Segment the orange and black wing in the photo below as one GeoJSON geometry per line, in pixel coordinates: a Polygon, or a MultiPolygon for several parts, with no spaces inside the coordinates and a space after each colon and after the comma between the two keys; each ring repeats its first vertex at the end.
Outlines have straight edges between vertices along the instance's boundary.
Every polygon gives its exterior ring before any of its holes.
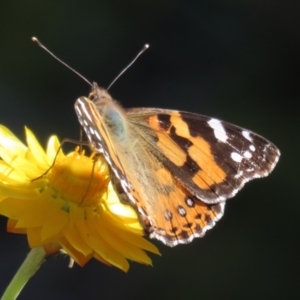
{"type": "Polygon", "coordinates": [[[163,159],[163,163],[182,186],[198,199],[206,203],[217,203],[232,197],[243,187],[245,183],[255,178],[265,177],[273,170],[280,156],[280,152],[274,144],[257,134],[229,123],[197,114],[185,112],[152,108],[127,109],[129,119],[137,126],[142,126],[144,131],[155,132],[154,136],[155,144],[153,148],[153,154],[163,159]]]}

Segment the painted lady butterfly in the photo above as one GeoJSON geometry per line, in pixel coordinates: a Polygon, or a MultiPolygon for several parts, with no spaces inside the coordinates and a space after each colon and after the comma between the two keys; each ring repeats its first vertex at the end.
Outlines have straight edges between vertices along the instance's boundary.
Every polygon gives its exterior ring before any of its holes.
{"type": "Polygon", "coordinates": [[[170,246],[190,242],[196,237],[202,237],[208,229],[212,228],[224,213],[225,200],[232,197],[243,187],[245,183],[255,178],[267,176],[274,168],[279,158],[280,153],[276,146],[264,138],[252,132],[229,123],[197,114],[172,110],[153,108],[143,108],[123,109],[118,103],[114,101],[106,90],[98,87],[94,82],[90,98],[80,97],[75,104],[75,109],[80,123],[83,127],[94,151],[102,153],[111,167],[116,183],[120,183],[119,190],[120,195],[136,208],[146,232],[151,238],[155,238],[170,246]]]}
{"type": "MultiPolygon", "coordinates": [[[[279,158],[280,153],[276,146],[264,138],[252,132],[229,123],[197,114],[172,110],[153,108],[142,108],[124,109],[112,99],[108,92],[94,83],[89,98],[81,97],[76,101],[75,108],[78,118],[86,133],[94,151],[102,153],[112,170],[113,180],[121,198],[136,208],[145,231],[149,234],[150,238],[155,238],[170,246],[190,242],[196,237],[202,237],[208,229],[212,228],[223,215],[226,199],[233,197],[247,182],[255,178],[267,176],[274,168],[279,158]]],[[[58,58],[39,42],[37,38],[33,37],[33,41],[64,65],[90,84],[85,78],[58,58]]],[[[113,82],[129,67],[149,45],[145,45],[143,49],[129,65],[120,74],[113,82]]]]}

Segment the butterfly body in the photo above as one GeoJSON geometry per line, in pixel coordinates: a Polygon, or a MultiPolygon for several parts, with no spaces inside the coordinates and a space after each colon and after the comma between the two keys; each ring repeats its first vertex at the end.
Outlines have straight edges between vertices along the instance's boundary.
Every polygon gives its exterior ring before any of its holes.
{"type": "Polygon", "coordinates": [[[192,113],[154,108],[144,108],[124,109],[103,89],[94,84],[92,92],[88,98],[82,97],[76,101],[75,108],[78,118],[86,133],[94,151],[102,153],[110,166],[115,177],[131,205],[136,208],[146,232],[153,238],[159,239],[169,246],[190,242],[193,238],[203,236],[207,230],[214,226],[216,221],[222,217],[226,199],[233,197],[240,188],[248,181],[254,178],[267,176],[272,170],[276,164],[280,154],[278,149],[271,143],[259,135],[231,124],[212,118],[192,113]]]}

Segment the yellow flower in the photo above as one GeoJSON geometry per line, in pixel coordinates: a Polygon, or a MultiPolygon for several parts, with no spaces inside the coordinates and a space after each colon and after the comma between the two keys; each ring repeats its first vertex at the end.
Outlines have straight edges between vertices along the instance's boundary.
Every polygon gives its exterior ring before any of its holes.
{"type": "Polygon", "coordinates": [[[159,254],[157,248],[142,237],[143,231],[136,213],[132,207],[121,203],[110,181],[109,169],[105,161],[102,157],[95,161],[92,156],[88,157],[78,149],[66,155],[59,149],[60,145],[56,136],[52,136],[49,141],[45,152],[31,131],[26,128],[27,147],[4,126],[0,126],[0,214],[8,217],[8,223],[7,227],[9,232],[27,234],[30,247],[43,246],[47,253],[53,253],[62,249],[81,266],[93,257],[106,264],[115,266],[127,272],[129,266],[128,259],[141,263],[151,265],[151,260],[144,250],[159,254]]]}

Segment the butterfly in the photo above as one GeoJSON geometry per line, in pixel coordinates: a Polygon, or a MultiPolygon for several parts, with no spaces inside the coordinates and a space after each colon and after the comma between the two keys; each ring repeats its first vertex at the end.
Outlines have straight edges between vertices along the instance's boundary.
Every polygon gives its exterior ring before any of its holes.
{"type": "Polygon", "coordinates": [[[138,108],[124,109],[114,100],[106,90],[93,83],[92,91],[88,97],[79,97],[74,106],[80,123],[83,127],[93,151],[103,154],[105,159],[111,168],[113,176],[121,198],[133,206],[136,210],[146,233],[152,238],[156,238],[169,246],[190,242],[196,237],[202,237],[208,229],[212,228],[223,215],[226,199],[233,197],[247,182],[255,178],[267,176],[274,168],[279,158],[280,153],[276,146],[264,138],[250,131],[226,122],[198,114],[174,110],[154,108],[138,108]]]}

